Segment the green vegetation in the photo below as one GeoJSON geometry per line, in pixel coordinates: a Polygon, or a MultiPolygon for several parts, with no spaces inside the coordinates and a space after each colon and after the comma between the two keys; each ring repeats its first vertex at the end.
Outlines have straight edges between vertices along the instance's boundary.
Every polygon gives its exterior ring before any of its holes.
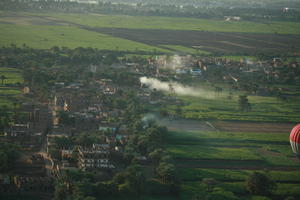
{"type": "MultiPolygon", "coordinates": [[[[46,24],[35,25],[31,20],[12,21],[7,19],[2,20],[14,24],[0,24],[0,45],[7,46],[14,42],[17,47],[13,46],[9,49],[3,48],[2,66],[11,66],[11,59],[21,69],[25,69],[22,78],[21,71],[13,68],[0,68],[0,105],[12,105],[10,99],[21,93],[20,87],[24,81],[35,93],[35,99],[48,100],[53,96],[51,88],[55,87],[54,83],[63,82],[67,85],[75,81],[82,82],[85,88],[91,89],[86,96],[82,95],[83,99],[92,99],[96,95],[107,110],[124,110],[124,116],[107,118],[107,121],[116,122],[127,125],[129,134],[122,155],[114,154],[111,159],[116,163],[118,173],[107,175],[112,179],[94,183],[92,176],[81,171],[67,174],[62,174],[55,187],[55,199],[92,199],[96,198],[131,199],[166,199],[196,199],[201,198],[219,200],[244,198],[250,199],[245,186],[245,180],[256,170],[271,180],[278,182],[278,188],[271,193],[279,197],[283,195],[300,195],[299,181],[300,177],[299,164],[289,146],[288,133],[251,133],[208,131],[176,131],[170,132],[165,128],[157,126],[151,122],[147,123],[140,119],[148,111],[138,99],[135,93],[126,89],[138,85],[138,75],[121,70],[115,71],[106,67],[101,73],[90,73],[86,66],[96,63],[108,65],[118,63],[118,58],[123,58],[130,54],[128,62],[134,62],[134,56],[145,52],[139,63],[143,67],[150,52],[172,52],[176,51],[200,55],[210,53],[178,45],[163,45],[159,48],[90,31],[62,22],[58,25],[47,25],[51,17],[93,27],[159,29],[265,33],[300,34],[300,23],[292,22],[274,22],[270,23],[254,22],[227,22],[220,20],[204,20],[189,18],[148,17],[117,15],[101,15],[57,14],[35,14],[46,18],[37,22],[46,24]],[[101,94],[92,85],[99,78],[110,78],[117,88],[124,86],[124,91],[119,91],[113,96],[101,94]],[[137,164],[144,155],[148,160],[147,167],[137,164]],[[39,50],[27,48],[17,48],[24,44],[34,48],[50,50],[39,50]],[[116,51],[103,53],[93,48],[116,51]],[[128,51],[125,56],[119,51],[128,51]],[[24,57],[28,60],[33,62],[24,62],[24,57]],[[89,47],[73,49],[64,48],[89,47]]],[[[273,94],[263,96],[255,95],[257,91],[248,91],[247,96],[241,96],[245,90],[224,85],[217,80],[222,80],[224,74],[215,72],[228,70],[218,67],[212,74],[213,78],[207,80],[207,91],[197,97],[177,96],[182,103],[166,104],[166,113],[180,118],[203,120],[228,120],[266,122],[300,122],[300,97],[296,87],[291,91],[282,91],[293,95],[282,99],[273,94]]],[[[110,136],[110,132],[100,133],[95,131],[94,133],[87,132],[70,137],[57,139],[54,146],[50,151],[51,157],[61,160],[59,152],[63,147],[90,146],[95,143],[101,143],[102,139],[110,136]]],[[[0,170],[7,170],[19,156],[15,146],[0,144],[0,170]]],[[[71,112],[59,112],[60,125],[73,126],[77,121],[71,112]]],[[[6,116],[1,118],[1,131],[12,122],[11,114],[19,115],[6,110],[6,116]]],[[[183,75],[183,82],[190,82],[196,79],[183,75]]],[[[254,192],[250,190],[253,194],[264,195],[269,192],[254,192]]],[[[226,57],[237,61],[241,57],[226,57]]],[[[243,82],[231,82],[233,87],[243,82]]],[[[172,79],[174,74],[172,72],[166,77],[172,79]]],[[[253,197],[253,199],[264,199],[264,197],[253,197]]]]}
{"type": "MultiPolygon", "coordinates": [[[[180,99],[187,104],[181,107],[182,111],[181,117],[190,119],[194,119],[227,120],[250,121],[280,122],[296,122],[300,121],[300,114],[299,110],[300,102],[298,96],[294,96],[290,97],[287,101],[282,101],[276,97],[272,97],[249,95],[248,98],[249,102],[251,105],[251,110],[247,112],[240,112],[238,105],[238,94],[234,94],[231,99],[228,99],[228,92],[224,91],[220,93],[214,93],[212,92],[208,94],[203,93],[203,97],[178,96],[179,100],[180,99]]],[[[176,114],[176,106],[170,105],[166,109],[172,114],[176,114]]]]}
{"type": "Polygon", "coordinates": [[[275,181],[278,187],[271,193],[280,196],[292,196],[299,195],[298,189],[299,189],[298,183],[300,179],[300,173],[297,171],[264,170],[270,167],[274,167],[287,166],[284,168],[293,167],[299,167],[299,163],[295,159],[295,157],[290,148],[287,134],[274,133],[241,133],[219,132],[192,131],[184,132],[174,131],[169,133],[167,149],[174,159],[174,163],[178,166],[178,175],[182,182],[183,197],[190,198],[197,194],[201,191],[205,190],[205,185],[201,180],[208,178],[212,178],[216,180],[216,185],[214,186],[213,193],[220,188],[225,191],[231,192],[237,196],[243,195],[243,199],[245,199],[244,195],[248,194],[245,183],[245,179],[251,175],[254,171],[253,167],[257,167],[257,172],[264,173],[272,180],[275,181]],[[237,169],[229,169],[234,167],[237,169]]]}
{"type": "Polygon", "coordinates": [[[9,195],[0,195],[0,199],[13,200],[21,200],[19,199],[26,200],[40,200],[41,198],[40,196],[26,195],[19,195],[21,194],[15,195],[11,195],[11,194],[9,195]]]}
{"type": "Polygon", "coordinates": [[[183,145],[172,145],[168,147],[168,149],[170,153],[175,159],[179,158],[194,159],[227,159],[248,160],[259,160],[260,158],[253,150],[245,148],[240,148],[236,149],[236,148],[213,147],[193,145],[189,146],[183,145]]]}
{"type": "Polygon", "coordinates": [[[9,168],[13,166],[14,163],[19,156],[19,152],[17,150],[17,146],[16,146],[12,144],[1,142],[0,145],[0,168],[1,172],[4,171],[8,170],[9,168]]]}
{"type": "Polygon", "coordinates": [[[4,106],[11,107],[12,107],[13,104],[12,101],[11,101],[6,97],[0,97],[0,107],[4,106]]]}
{"type": "Polygon", "coordinates": [[[13,106],[13,102],[14,102],[13,98],[17,95],[21,94],[20,88],[19,88],[23,82],[24,81],[20,70],[13,68],[1,67],[0,70],[0,107],[4,106],[11,107],[13,106]]]}
{"type": "Polygon", "coordinates": [[[2,85],[5,84],[12,84],[21,83],[19,84],[23,83],[23,80],[20,70],[14,68],[10,68],[2,67],[0,69],[0,84],[2,85]],[[2,80],[1,77],[4,76],[3,83],[4,84],[2,84],[2,80]]]}
{"type": "Polygon", "coordinates": [[[58,14],[49,13],[41,15],[45,16],[49,16],[84,25],[95,27],[127,28],[136,29],[157,29],[180,30],[195,30],[206,31],[229,32],[265,33],[295,34],[300,34],[300,23],[296,22],[252,22],[248,21],[232,22],[227,22],[223,20],[212,20],[189,18],[183,18],[148,16],[135,16],[119,15],[115,15],[77,14],[58,14]]]}
{"type": "Polygon", "coordinates": [[[29,25],[7,24],[0,24],[1,31],[0,34],[0,44],[3,46],[8,46],[13,43],[20,47],[24,44],[30,47],[40,49],[48,49],[54,46],[74,48],[79,47],[89,47],[108,50],[138,51],[144,51],[153,52],[155,48],[157,52],[158,51],[168,52],[165,50],[129,40],[117,38],[102,34],[80,29],[73,26],[65,26],[29,25]]]}
{"type": "Polygon", "coordinates": [[[17,89],[12,89],[8,88],[0,87],[0,95],[4,96],[8,96],[13,95],[21,94],[21,91],[17,89]]]}
{"type": "MultiPolygon", "coordinates": [[[[223,164],[227,166],[233,164],[238,165],[240,164],[244,166],[243,163],[238,162],[232,163],[227,162],[226,160],[234,160],[239,161],[248,160],[252,161],[254,160],[261,161],[259,165],[262,166],[298,166],[298,163],[294,160],[290,158],[294,156],[290,148],[286,134],[272,133],[265,134],[261,133],[238,133],[216,132],[173,132],[170,134],[169,141],[168,150],[175,159],[182,159],[195,160],[195,161],[185,162],[186,164],[197,165],[206,165],[205,161],[197,161],[202,159],[213,160],[218,159],[225,160],[223,164]],[[277,143],[283,143],[280,145],[277,143]]],[[[215,162],[208,161],[207,165],[211,164],[215,164],[215,162]]]]}
{"type": "MultiPolygon", "coordinates": [[[[201,180],[204,178],[210,177],[214,178],[219,181],[244,181],[246,177],[250,175],[252,172],[252,170],[239,170],[219,169],[215,169],[195,168],[179,168],[178,170],[178,174],[180,178],[184,180],[188,180],[192,181],[201,180]]],[[[288,181],[294,181],[296,182],[300,180],[300,172],[298,171],[267,171],[268,175],[274,180],[279,182],[288,181]]],[[[264,172],[261,170],[256,170],[256,171],[260,172],[264,172]]]]}

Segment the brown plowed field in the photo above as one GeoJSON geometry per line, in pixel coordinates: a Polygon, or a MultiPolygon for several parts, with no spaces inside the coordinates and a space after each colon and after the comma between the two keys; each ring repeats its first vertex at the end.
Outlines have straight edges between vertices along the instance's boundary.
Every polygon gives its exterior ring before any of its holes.
{"type": "Polygon", "coordinates": [[[260,52],[273,52],[300,51],[300,35],[273,34],[251,33],[242,33],[220,32],[193,31],[175,30],[155,30],[135,29],[113,28],[94,28],[81,26],[81,28],[106,34],[143,43],[156,46],[163,45],[179,45],[191,48],[194,46],[201,46],[201,50],[206,50],[212,52],[235,53],[251,53],[259,51],[260,52]]]}

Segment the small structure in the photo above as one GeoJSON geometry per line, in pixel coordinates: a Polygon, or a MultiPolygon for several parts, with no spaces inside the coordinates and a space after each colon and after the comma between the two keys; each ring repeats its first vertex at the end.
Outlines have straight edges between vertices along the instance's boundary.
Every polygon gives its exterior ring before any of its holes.
{"type": "Polygon", "coordinates": [[[17,188],[20,192],[42,192],[40,193],[48,192],[52,192],[53,190],[53,179],[48,177],[31,177],[15,176],[13,179],[15,184],[17,188]]]}
{"type": "Polygon", "coordinates": [[[108,144],[92,144],[94,145],[90,148],[86,148],[82,147],[78,148],[78,154],[79,158],[78,163],[80,169],[84,171],[91,171],[97,169],[110,169],[115,168],[113,165],[109,163],[109,155],[110,153],[109,148],[110,148],[108,144]]]}

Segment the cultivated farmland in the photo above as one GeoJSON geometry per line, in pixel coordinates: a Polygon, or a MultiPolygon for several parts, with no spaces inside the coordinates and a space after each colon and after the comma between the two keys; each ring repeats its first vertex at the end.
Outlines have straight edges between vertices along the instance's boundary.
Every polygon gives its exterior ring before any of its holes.
{"type": "Polygon", "coordinates": [[[299,51],[300,41],[300,35],[269,34],[261,33],[238,33],[218,32],[196,31],[174,30],[154,30],[142,29],[100,28],[93,28],[89,30],[97,31],[97,32],[131,40],[150,45],[177,45],[192,48],[195,50],[199,49],[200,51],[229,53],[233,54],[236,53],[240,53],[244,54],[256,52],[272,52],[295,51],[299,51]]]}
{"type": "Polygon", "coordinates": [[[243,196],[247,195],[244,182],[246,178],[254,171],[266,172],[271,178],[277,182],[278,186],[274,193],[278,197],[290,194],[295,195],[300,195],[299,189],[299,162],[290,149],[288,138],[288,132],[284,133],[245,133],[194,131],[174,131],[169,134],[169,139],[168,150],[174,158],[174,162],[178,168],[178,173],[183,183],[185,190],[184,195],[189,196],[198,192],[200,187],[204,187],[202,180],[206,178],[215,178],[218,182],[216,187],[220,187],[233,193],[238,196],[243,196]]]}
{"type": "Polygon", "coordinates": [[[21,94],[20,86],[23,82],[23,78],[20,70],[13,68],[7,68],[1,67],[0,70],[0,78],[1,76],[0,85],[0,106],[12,106],[12,103],[17,95],[21,94]]]}
{"type": "Polygon", "coordinates": [[[53,46],[64,46],[72,48],[80,47],[90,47],[108,50],[131,51],[142,51],[151,52],[155,51],[168,53],[177,52],[193,54],[208,54],[209,52],[231,54],[247,54],[257,52],[299,52],[300,40],[299,31],[300,23],[292,22],[249,22],[245,21],[237,22],[227,22],[220,20],[207,20],[188,18],[144,17],[124,16],[120,15],[70,14],[58,14],[50,13],[36,14],[22,13],[16,14],[1,12],[0,26],[2,30],[0,44],[7,46],[12,43],[19,45],[25,44],[31,47],[38,48],[50,48],[53,46]]]}

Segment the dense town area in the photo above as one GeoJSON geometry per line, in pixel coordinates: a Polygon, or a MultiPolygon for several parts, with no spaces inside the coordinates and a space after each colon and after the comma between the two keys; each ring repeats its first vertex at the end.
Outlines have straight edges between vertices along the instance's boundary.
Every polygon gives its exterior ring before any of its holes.
{"type": "MultiPolygon", "coordinates": [[[[79,48],[73,49],[54,47],[49,50],[36,50],[25,46],[21,48],[13,46],[0,48],[1,90],[23,90],[17,94],[1,94],[1,100],[8,100],[5,105],[1,102],[0,141],[0,189],[2,194],[41,195],[43,199],[92,199],[128,195],[139,196],[143,194],[166,195],[177,196],[180,192],[180,182],[172,158],[165,149],[166,138],[168,134],[167,128],[159,125],[149,113],[155,113],[162,117],[173,119],[185,118],[180,107],[185,103],[176,96],[182,91],[189,92],[191,81],[207,85],[215,97],[223,93],[230,102],[234,93],[238,91],[266,96],[273,96],[285,102],[293,96],[286,94],[292,89],[279,86],[287,84],[300,85],[300,63],[295,59],[280,57],[274,57],[257,60],[245,57],[238,60],[223,57],[178,55],[174,56],[160,55],[151,55],[140,57],[122,52],[105,51],[89,48],[79,48]],[[12,73],[19,73],[21,78],[12,82],[12,73]],[[169,110],[167,106],[173,106],[175,110],[169,110]]],[[[236,105],[241,113],[251,110],[251,102],[249,103],[246,95],[240,95],[236,105]]],[[[207,179],[209,192],[210,183],[207,179]]],[[[211,120],[208,116],[205,120],[211,120]]]]}

